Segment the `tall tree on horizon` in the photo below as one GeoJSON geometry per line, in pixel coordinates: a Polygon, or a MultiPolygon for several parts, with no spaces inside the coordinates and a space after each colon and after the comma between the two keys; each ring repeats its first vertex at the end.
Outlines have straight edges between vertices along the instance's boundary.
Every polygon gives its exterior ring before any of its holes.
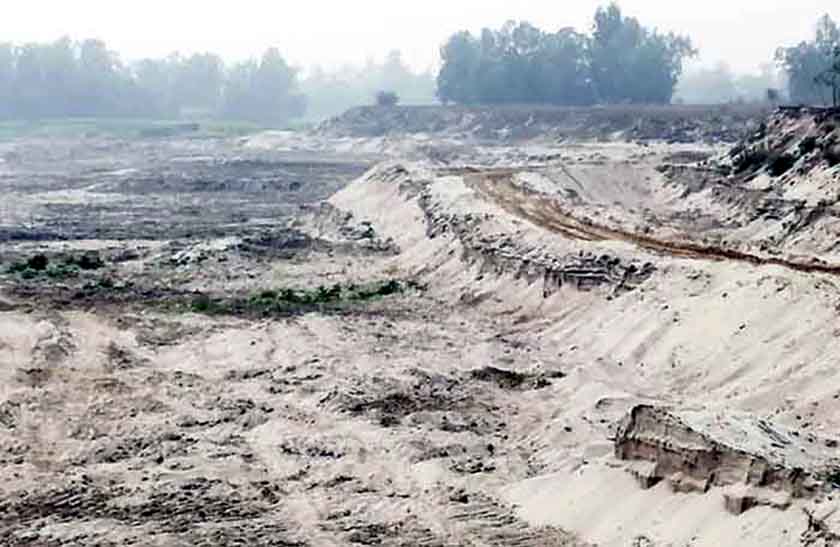
{"type": "Polygon", "coordinates": [[[793,47],[780,47],[776,53],[776,60],[786,73],[788,77],[788,87],[791,101],[806,104],[829,104],[831,97],[831,86],[825,86],[825,76],[831,70],[834,60],[834,53],[840,45],[840,29],[832,18],[826,14],[819,19],[816,27],[815,38],[811,41],[803,41],[793,47]]]}
{"type": "Polygon", "coordinates": [[[643,27],[635,18],[624,16],[616,3],[597,10],[591,36],[581,34],[568,27],[554,33],[545,32],[526,22],[507,22],[499,30],[485,29],[477,37],[466,31],[454,34],[441,49],[442,66],[438,78],[438,95],[441,100],[465,104],[501,104],[532,103],[566,105],[582,105],[596,103],[670,103],[683,69],[684,61],[697,53],[688,37],[663,33],[643,27]]]}

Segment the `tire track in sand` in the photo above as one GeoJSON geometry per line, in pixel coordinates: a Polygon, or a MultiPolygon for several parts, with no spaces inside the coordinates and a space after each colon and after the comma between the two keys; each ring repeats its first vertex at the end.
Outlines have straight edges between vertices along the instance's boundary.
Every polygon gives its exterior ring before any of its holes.
{"type": "Polygon", "coordinates": [[[554,199],[527,191],[514,183],[512,178],[519,171],[511,169],[468,171],[461,172],[466,184],[484,198],[497,204],[509,213],[543,228],[569,238],[587,241],[624,241],[646,250],[669,256],[699,260],[740,262],[756,266],[773,265],[800,272],[840,275],[840,265],[819,262],[815,259],[808,260],[797,260],[773,257],[765,257],[742,251],[687,241],[665,240],[599,224],[577,218],[554,199]]]}

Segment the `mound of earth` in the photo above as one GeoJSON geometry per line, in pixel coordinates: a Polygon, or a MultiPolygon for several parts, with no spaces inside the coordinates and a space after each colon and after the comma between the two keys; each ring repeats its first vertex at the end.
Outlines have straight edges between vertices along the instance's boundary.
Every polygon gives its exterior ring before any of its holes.
{"type": "Polygon", "coordinates": [[[800,108],[781,108],[765,123],[760,126],[758,131],[733,148],[729,154],[732,164],[732,173],[745,180],[765,173],[772,177],[781,178],[787,175],[788,179],[811,175],[816,171],[833,168],[840,163],[840,109],[800,108]]]}
{"type": "Polygon", "coordinates": [[[551,107],[529,106],[477,107],[412,106],[390,107],[358,107],[323,123],[318,130],[318,134],[339,137],[375,137],[387,135],[429,134],[465,137],[482,140],[519,141],[538,138],[545,139],[658,140],[673,142],[734,142],[746,135],[750,128],[755,128],[766,113],[762,107],[740,106],[715,107],[695,106],[628,106],[595,107],[551,107]]]}
{"type": "MultiPolygon", "coordinates": [[[[833,109],[799,108],[780,108],[751,135],[720,155],[696,162],[665,162],[659,169],[684,202],[691,205],[695,215],[715,216],[720,227],[704,234],[719,241],[727,239],[726,246],[766,258],[781,258],[816,268],[837,269],[840,263],[836,241],[840,221],[840,111],[833,109]]],[[[689,214],[689,207],[683,207],[683,214],[689,214]]]]}

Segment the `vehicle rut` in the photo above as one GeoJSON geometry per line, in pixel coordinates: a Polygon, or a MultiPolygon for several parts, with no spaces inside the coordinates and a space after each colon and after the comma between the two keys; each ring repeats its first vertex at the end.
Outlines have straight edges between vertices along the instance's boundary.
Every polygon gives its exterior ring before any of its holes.
{"type": "Polygon", "coordinates": [[[740,262],[758,266],[773,265],[800,272],[840,275],[840,265],[775,257],[765,257],[743,251],[685,241],[666,240],[595,223],[588,219],[584,220],[576,217],[554,199],[527,191],[513,182],[514,170],[505,169],[489,171],[468,171],[464,173],[465,183],[485,199],[494,202],[509,213],[550,231],[572,239],[587,241],[623,241],[634,245],[639,248],[669,256],[699,260],[740,262]]]}

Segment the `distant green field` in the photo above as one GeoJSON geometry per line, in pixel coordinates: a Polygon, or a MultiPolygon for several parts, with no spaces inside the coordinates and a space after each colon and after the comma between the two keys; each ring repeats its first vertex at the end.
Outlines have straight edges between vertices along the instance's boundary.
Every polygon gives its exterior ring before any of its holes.
{"type": "Polygon", "coordinates": [[[24,137],[86,137],[105,136],[127,138],[146,138],[178,136],[200,138],[236,137],[255,133],[263,130],[274,129],[299,130],[306,128],[305,124],[294,124],[281,128],[265,126],[251,122],[209,120],[205,121],[170,120],[110,119],[55,119],[20,121],[0,121],[0,140],[8,140],[24,137]]]}

